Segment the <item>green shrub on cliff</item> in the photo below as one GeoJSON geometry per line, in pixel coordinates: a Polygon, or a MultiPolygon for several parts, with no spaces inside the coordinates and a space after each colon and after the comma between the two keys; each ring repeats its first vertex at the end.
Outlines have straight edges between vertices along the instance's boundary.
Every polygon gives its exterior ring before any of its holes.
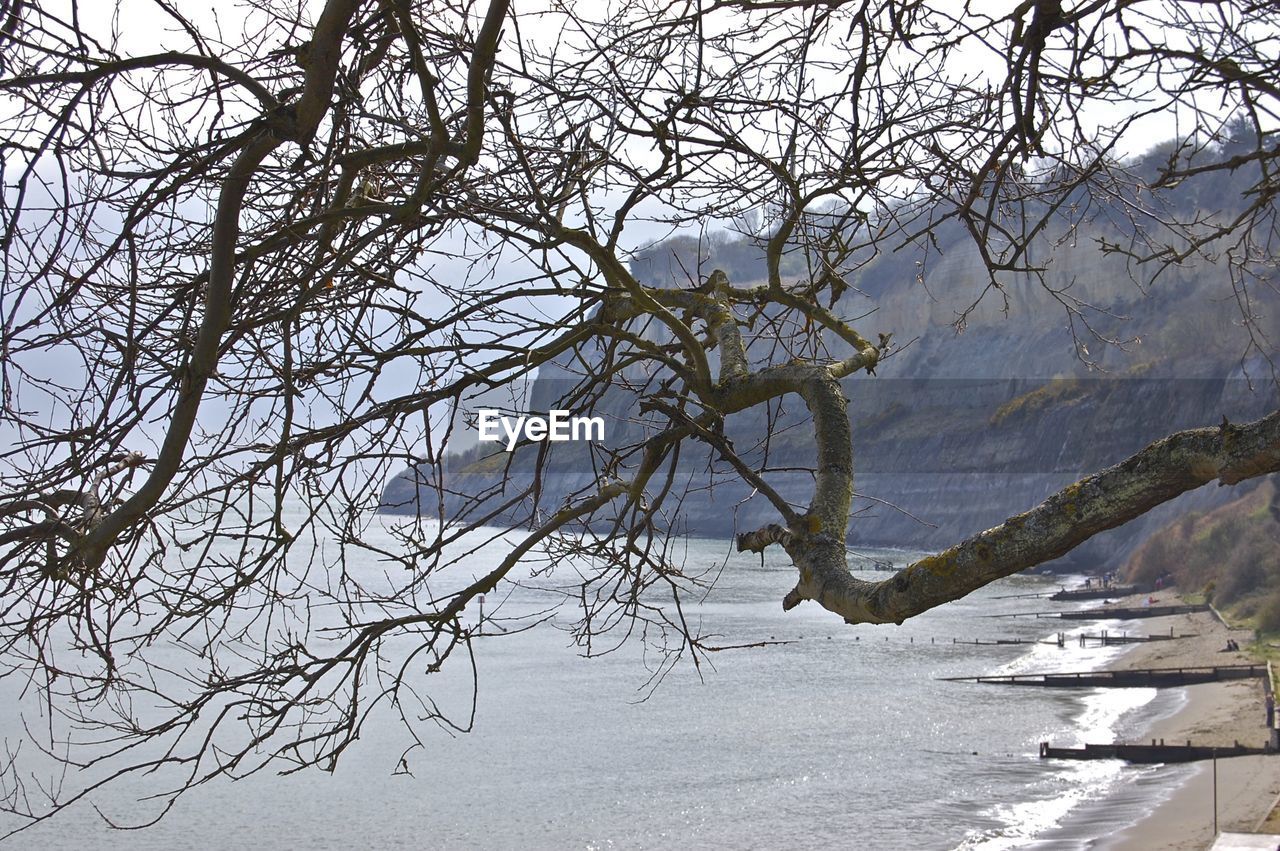
{"type": "Polygon", "coordinates": [[[1280,494],[1274,481],[1268,480],[1244,496],[1207,514],[1189,513],[1156,532],[1135,551],[1123,570],[1126,580],[1148,586],[1161,576],[1169,573],[1184,592],[1204,592],[1219,609],[1227,609],[1240,619],[1252,619],[1263,631],[1280,631],[1280,494]]]}

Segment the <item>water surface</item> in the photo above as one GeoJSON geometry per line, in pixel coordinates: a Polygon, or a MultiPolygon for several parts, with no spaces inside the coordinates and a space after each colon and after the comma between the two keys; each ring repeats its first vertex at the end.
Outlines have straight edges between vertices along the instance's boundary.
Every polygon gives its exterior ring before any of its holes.
{"type": "MultiPolygon", "coordinates": [[[[700,668],[680,663],[654,689],[648,686],[658,659],[635,641],[610,654],[587,660],[556,624],[477,642],[479,693],[474,733],[458,736],[433,727],[406,760],[413,776],[395,772],[410,740],[390,719],[375,720],[333,775],[314,771],[283,777],[264,772],[237,782],[215,781],[188,793],[159,824],[143,831],[113,832],[86,806],[16,836],[17,848],[258,848],[262,847],[595,848],[719,847],[918,848],[1083,847],[1132,818],[1131,811],[1101,805],[1147,774],[1114,762],[1045,762],[1037,757],[1038,742],[1109,741],[1154,698],[1153,689],[1069,691],[942,682],[940,677],[1035,670],[1079,670],[1098,666],[1118,651],[1080,648],[1070,637],[1095,625],[1068,630],[1066,645],[978,646],[951,643],[955,638],[1050,638],[1064,622],[989,615],[1058,607],[1043,600],[1008,596],[1056,589],[1058,579],[1012,577],[898,626],[848,626],[810,602],[784,614],[779,601],[795,581],[789,566],[734,555],[706,603],[688,610],[701,630],[722,636],[722,643],[787,642],[712,654],[700,668]]],[[[138,787],[105,790],[93,800],[105,813],[127,819],[155,811],[137,803],[138,787]]],[[[431,698],[461,710],[469,704],[470,683],[465,677],[437,678],[431,698]]],[[[540,609],[549,599],[535,587],[512,588],[501,615],[540,609]]],[[[714,565],[729,555],[726,542],[690,541],[688,566],[714,565]]],[[[886,551],[875,555],[904,562],[910,554],[886,551]]]]}

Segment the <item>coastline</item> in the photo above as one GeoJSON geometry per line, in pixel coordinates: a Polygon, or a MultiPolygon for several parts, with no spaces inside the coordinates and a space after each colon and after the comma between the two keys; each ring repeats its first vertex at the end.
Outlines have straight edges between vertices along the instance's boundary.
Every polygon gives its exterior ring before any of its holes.
{"type": "MultiPolygon", "coordinates": [[[[1181,688],[1184,699],[1173,714],[1152,721],[1138,742],[1154,739],[1209,745],[1261,745],[1268,741],[1263,688],[1257,679],[1200,684],[1181,688]]],[[[1182,771],[1186,778],[1143,818],[1098,845],[1110,851],[1145,851],[1155,849],[1206,849],[1214,842],[1214,766],[1209,762],[1164,767],[1160,771],[1182,771]]],[[[1196,637],[1135,645],[1106,667],[1116,671],[1157,667],[1206,666],[1246,663],[1254,660],[1242,651],[1222,652],[1228,638],[1246,639],[1248,630],[1230,630],[1211,613],[1205,612],[1134,621],[1134,631],[1155,634],[1171,630],[1196,637]]],[[[1266,818],[1280,794],[1280,759],[1268,755],[1223,759],[1216,761],[1217,823],[1219,832],[1253,832],[1266,818]]],[[[1156,595],[1156,604],[1178,602],[1170,592],[1156,595]]],[[[1121,602],[1141,605],[1144,595],[1121,602]]]]}

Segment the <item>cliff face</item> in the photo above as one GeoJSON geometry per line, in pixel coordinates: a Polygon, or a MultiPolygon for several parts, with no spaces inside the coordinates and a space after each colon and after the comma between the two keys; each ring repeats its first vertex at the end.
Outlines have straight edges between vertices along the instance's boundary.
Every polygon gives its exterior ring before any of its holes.
{"type": "MultiPolygon", "coordinates": [[[[902,511],[863,500],[867,512],[855,521],[854,539],[907,542],[924,549],[939,549],[1029,508],[1073,481],[1118,462],[1171,431],[1210,424],[1226,416],[1237,421],[1252,419],[1275,407],[1276,399],[1252,394],[1246,382],[1185,379],[1062,379],[1038,384],[1030,381],[954,381],[938,390],[932,381],[913,407],[878,429],[863,428],[861,494],[883,497],[902,511]]],[[[1186,495],[1117,530],[1102,534],[1075,551],[1067,561],[1078,567],[1113,567],[1154,528],[1180,511],[1219,504],[1230,492],[1208,487],[1186,495]]]]}
{"type": "MultiPolygon", "coordinates": [[[[1004,282],[1008,313],[1000,294],[989,295],[957,331],[954,323],[986,285],[975,251],[958,238],[931,256],[891,255],[866,262],[836,310],[846,317],[871,315],[857,324],[866,333],[891,332],[903,346],[872,375],[846,382],[855,443],[857,502],[850,543],[939,549],[1027,509],[1070,482],[1120,460],[1174,430],[1256,418],[1279,404],[1264,353],[1251,350],[1224,270],[1209,262],[1165,271],[1153,286],[1138,287],[1124,264],[1094,248],[1096,233],[1046,239],[1044,282],[1024,276],[1004,282]],[[1062,304],[1088,305],[1071,314],[1062,304]]],[[[563,443],[522,448],[512,455],[454,457],[441,474],[452,495],[444,503],[445,514],[458,514],[477,493],[498,494],[529,482],[538,451],[550,451],[539,503],[553,511],[569,493],[594,490],[601,459],[587,445],[563,443]]],[[[777,521],[776,513],[699,444],[683,452],[672,493],[691,489],[688,499],[667,502],[670,528],[719,538],[777,521]]],[[[815,445],[801,400],[787,397],[780,406],[734,415],[725,430],[745,459],[779,470],[767,476],[782,495],[801,506],[809,501],[815,445]]],[[[1093,540],[1068,557],[1074,567],[1116,567],[1150,531],[1186,510],[1205,510],[1231,499],[1230,489],[1204,488],[1093,540]]],[[[615,388],[590,409],[606,418],[606,446],[622,446],[647,435],[634,393],[615,388]]],[[[531,392],[530,411],[551,409],[574,381],[573,358],[543,368],[531,392]]],[[[413,470],[389,484],[382,501],[388,511],[423,511],[413,470]]],[[[732,267],[744,285],[752,276],[741,245],[721,244],[722,264],[714,253],[701,268],[732,267]]],[[[1264,334],[1278,331],[1276,297],[1255,293],[1251,308],[1264,334]]],[[[636,261],[635,271],[651,284],[679,285],[662,277],[661,251],[636,261]]],[[[752,356],[765,361],[768,339],[756,339],[752,356]]]]}

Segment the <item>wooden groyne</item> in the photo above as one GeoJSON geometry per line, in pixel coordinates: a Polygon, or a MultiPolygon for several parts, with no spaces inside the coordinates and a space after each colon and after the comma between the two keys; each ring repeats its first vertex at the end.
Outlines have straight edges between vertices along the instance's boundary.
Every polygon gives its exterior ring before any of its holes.
{"type": "Polygon", "coordinates": [[[1099,608],[1059,613],[1060,618],[1075,620],[1098,619],[1135,619],[1204,612],[1211,610],[1207,604],[1186,604],[1182,605],[1127,607],[1117,607],[1099,608]]]}
{"type": "Polygon", "coordinates": [[[1065,589],[1051,595],[1049,599],[1053,601],[1066,601],[1100,599],[1128,596],[1139,592],[1137,586],[1113,586],[1099,588],[1093,587],[1087,588],[1065,589]]]}
{"type": "Polygon", "coordinates": [[[1063,647],[1065,642],[1055,639],[1034,639],[1020,638],[998,639],[961,639],[953,638],[950,644],[984,646],[1027,645],[1042,644],[1063,647]]]}
{"type": "Polygon", "coordinates": [[[1238,742],[1229,747],[1192,745],[1189,741],[1184,745],[1167,745],[1162,742],[1149,744],[1087,744],[1080,748],[1066,748],[1054,747],[1045,742],[1040,743],[1040,759],[1072,759],[1076,760],[1121,759],[1133,763],[1149,764],[1158,763],[1177,763],[1240,756],[1267,755],[1277,753],[1271,747],[1244,747],[1238,742]]]}
{"type": "Polygon", "coordinates": [[[1083,633],[1078,636],[1079,647],[1087,647],[1091,643],[1100,646],[1106,646],[1159,641],[1166,641],[1196,637],[1196,634],[1174,634],[1172,628],[1169,634],[1132,635],[1125,633],[1114,634],[1104,630],[1096,634],[1083,633]]]}
{"type": "Polygon", "coordinates": [[[1055,672],[1011,675],[954,677],[940,678],[944,681],[1059,688],[1108,687],[1174,687],[1201,683],[1255,678],[1266,676],[1266,666],[1262,664],[1141,669],[1122,671],[1055,672]]]}
{"type": "Polygon", "coordinates": [[[1204,604],[1182,605],[1127,607],[1109,607],[1093,608],[1074,611],[1029,611],[984,615],[978,616],[984,618],[1032,617],[1041,618],[1054,618],[1074,620],[1137,619],[1210,611],[1210,607],[1204,604]]]}

